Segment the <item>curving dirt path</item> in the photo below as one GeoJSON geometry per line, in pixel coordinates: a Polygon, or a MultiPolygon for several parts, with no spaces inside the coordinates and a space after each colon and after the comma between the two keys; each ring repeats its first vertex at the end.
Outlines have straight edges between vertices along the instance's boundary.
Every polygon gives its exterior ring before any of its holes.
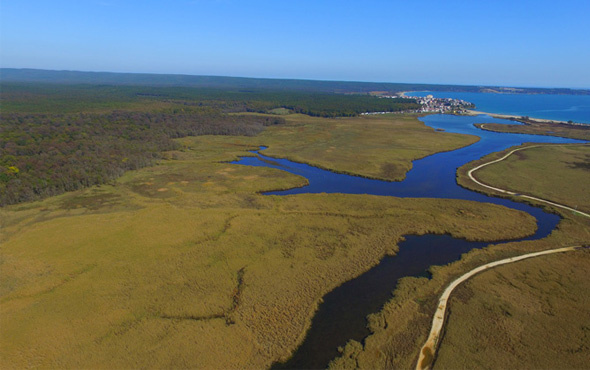
{"type": "MultiPolygon", "coordinates": [[[[420,370],[429,369],[434,361],[441,334],[444,324],[447,302],[454,289],[463,282],[476,274],[491,268],[501,265],[516,262],[525,259],[548,254],[565,252],[574,250],[583,247],[579,246],[566,247],[538,252],[530,253],[519,256],[504,259],[486,264],[476,268],[466,273],[455,280],[447,287],[439,299],[438,306],[433,318],[431,330],[428,339],[421,349],[419,355],[418,361],[416,365],[416,370],[420,370]]],[[[485,184],[476,179],[473,175],[474,172],[488,165],[504,160],[517,151],[542,146],[536,145],[514,149],[501,158],[480,165],[468,171],[467,174],[469,178],[480,186],[502,193],[534,200],[549,204],[575,213],[590,218],[590,214],[585,213],[567,206],[539,198],[515,193],[510,191],[485,184]]]]}
{"type": "Polygon", "coordinates": [[[534,146],[529,146],[515,149],[511,151],[504,156],[496,160],[485,163],[478,166],[468,171],[467,174],[470,179],[479,185],[486,188],[502,193],[529,199],[541,202],[564,209],[574,212],[576,214],[584,216],[590,218],[590,214],[580,211],[562,204],[557,203],[547,200],[527,195],[520,194],[503,189],[491,186],[483,183],[478,180],[473,176],[473,172],[474,172],[484,167],[504,160],[514,153],[521,150],[543,146],[541,145],[536,145],[534,146]]]}
{"type": "Polygon", "coordinates": [[[501,265],[511,263],[530,258],[548,254],[565,252],[583,248],[580,246],[566,247],[525,254],[520,256],[512,257],[489,263],[476,268],[466,273],[455,280],[447,287],[439,299],[438,306],[433,318],[431,330],[428,339],[421,349],[416,367],[416,370],[420,370],[429,369],[434,361],[438,344],[439,344],[440,336],[444,323],[447,304],[450,295],[456,287],[469,278],[485,270],[501,265]]]}

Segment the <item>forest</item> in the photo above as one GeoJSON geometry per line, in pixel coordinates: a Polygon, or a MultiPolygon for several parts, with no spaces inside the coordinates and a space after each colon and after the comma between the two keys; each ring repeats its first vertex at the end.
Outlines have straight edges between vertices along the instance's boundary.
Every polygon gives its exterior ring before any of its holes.
{"type": "Polygon", "coordinates": [[[355,116],[366,111],[386,111],[390,112],[414,110],[420,106],[412,99],[385,99],[367,95],[352,95],[290,91],[244,90],[226,90],[206,88],[134,86],[3,83],[1,92],[2,110],[0,117],[0,206],[39,199],[90,186],[107,183],[122,175],[126,171],[152,165],[162,157],[162,152],[178,148],[174,138],[204,135],[256,135],[269,125],[281,124],[285,121],[278,115],[259,115],[251,113],[268,113],[279,107],[288,112],[325,117],[338,117],[355,116]]]}
{"type": "Polygon", "coordinates": [[[171,139],[188,136],[207,135],[255,135],[269,125],[283,123],[281,117],[244,116],[192,111],[188,113],[176,112],[156,113],[115,111],[107,114],[2,114],[0,137],[0,206],[34,200],[98,184],[103,184],[120,176],[126,171],[152,165],[161,157],[161,152],[178,148],[178,144],[171,139]]]}
{"type": "Polygon", "coordinates": [[[420,107],[413,99],[385,99],[365,94],[341,94],[329,93],[255,89],[251,90],[232,90],[228,89],[155,86],[73,85],[55,84],[2,83],[2,112],[25,113],[68,113],[94,111],[108,111],[117,109],[134,110],[154,110],[156,106],[177,107],[210,107],[223,112],[254,112],[265,113],[276,108],[286,108],[295,112],[314,116],[331,117],[354,116],[361,113],[375,111],[387,111],[391,112],[412,110],[420,107]]]}

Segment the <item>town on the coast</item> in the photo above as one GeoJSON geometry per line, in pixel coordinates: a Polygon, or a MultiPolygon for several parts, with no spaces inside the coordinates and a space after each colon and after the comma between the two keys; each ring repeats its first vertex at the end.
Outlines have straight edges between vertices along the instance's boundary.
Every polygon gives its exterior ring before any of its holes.
{"type": "MultiPolygon", "coordinates": [[[[413,99],[420,105],[419,109],[405,111],[402,113],[445,113],[466,114],[468,109],[476,108],[474,104],[460,99],[444,98],[436,98],[432,95],[428,95],[424,97],[412,97],[402,94],[396,95],[391,95],[381,96],[381,98],[398,98],[413,99]]],[[[372,115],[387,114],[392,112],[365,112],[360,115],[372,115]]]]}
{"type": "MultiPolygon", "coordinates": [[[[443,113],[459,115],[487,114],[488,113],[472,111],[477,107],[472,103],[461,99],[443,98],[436,98],[430,94],[423,97],[418,97],[408,96],[403,93],[399,93],[395,95],[381,95],[380,98],[394,98],[413,99],[420,105],[419,109],[406,110],[394,112],[382,111],[360,113],[360,115],[375,115],[392,114],[415,113],[443,113]]],[[[555,124],[564,124],[574,126],[590,127],[590,124],[582,123],[571,121],[558,121],[546,119],[531,118],[527,116],[516,116],[497,114],[489,114],[496,118],[502,118],[519,122],[526,124],[542,123],[555,124]]]]}

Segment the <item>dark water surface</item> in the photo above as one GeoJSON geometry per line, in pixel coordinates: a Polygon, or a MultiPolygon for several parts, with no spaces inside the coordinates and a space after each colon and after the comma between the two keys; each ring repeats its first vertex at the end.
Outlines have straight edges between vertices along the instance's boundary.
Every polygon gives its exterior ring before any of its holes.
{"type": "MultiPolygon", "coordinates": [[[[460,199],[492,203],[527,212],[537,219],[538,229],[534,235],[520,240],[532,240],[545,237],[556,227],[559,217],[532,206],[500,198],[494,198],[465,189],[455,184],[456,169],[462,165],[491,153],[527,142],[558,143],[578,143],[583,141],[545,136],[496,133],[477,129],[473,124],[483,122],[513,124],[512,121],[494,119],[487,116],[469,117],[442,115],[431,115],[420,119],[429,126],[451,132],[480,136],[480,141],[467,147],[449,152],[439,153],[413,162],[413,167],[403,182],[388,182],[335,173],[304,164],[264,156],[258,152],[258,157],[244,157],[232,163],[246,165],[276,168],[305,177],[309,180],[309,185],[301,188],[267,193],[279,195],[309,193],[329,193],[368,194],[403,197],[460,199]]],[[[399,253],[394,256],[387,256],[376,266],[362,275],[345,283],[324,296],[304,341],[287,363],[275,364],[273,368],[302,368],[311,369],[326,368],[330,360],[339,355],[337,349],[351,339],[362,341],[368,334],[366,316],[379,311],[391,297],[399,279],[408,276],[427,276],[429,266],[446,264],[458,260],[463,253],[475,248],[481,248],[490,243],[470,242],[443,235],[431,235],[415,236],[409,235],[399,246],[399,253]]]]}

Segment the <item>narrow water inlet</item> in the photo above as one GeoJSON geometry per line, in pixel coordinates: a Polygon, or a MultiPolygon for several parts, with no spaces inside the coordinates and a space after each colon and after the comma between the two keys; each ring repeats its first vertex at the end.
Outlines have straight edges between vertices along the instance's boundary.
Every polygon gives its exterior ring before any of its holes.
{"type": "Polygon", "coordinates": [[[370,334],[366,318],[369,314],[378,312],[386,302],[390,300],[400,278],[410,276],[429,276],[428,268],[433,265],[443,265],[456,260],[464,253],[474,248],[481,248],[489,244],[482,242],[471,242],[453,238],[447,235],[438,235],[429,234],[421,236],[409,235],[399,244],[399,252],[394,256],[387,256],[376,266],[358,277],[343,284],[324,296],[304,341],[294,354],[287,362],[274,364],[272,369],[324,369],[332,359],[339,355],[338,347],[342,347],[351,339],[361,341],[370,334]]]}

